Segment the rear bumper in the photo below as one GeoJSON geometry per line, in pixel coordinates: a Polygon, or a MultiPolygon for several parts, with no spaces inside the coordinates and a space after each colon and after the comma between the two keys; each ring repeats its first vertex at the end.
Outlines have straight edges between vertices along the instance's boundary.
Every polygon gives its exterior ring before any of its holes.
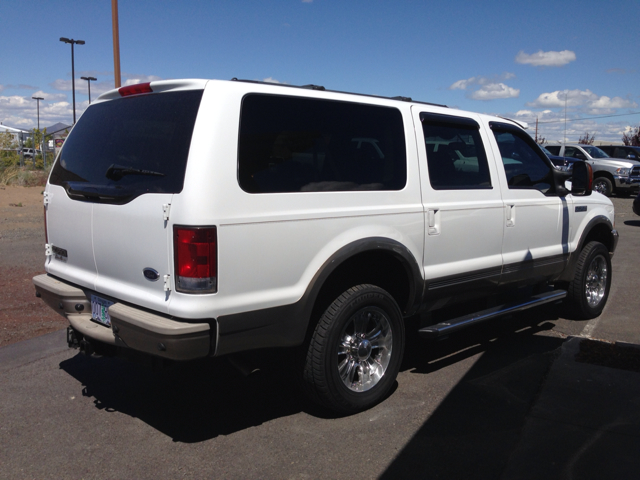
{"type": "Polygon", "coordinates": [[[190,360],[211,355],[215,352],[216,338],[216,322],[198,323],[190,323],[175,320],[117,302],[109,307],[109,314],[111,318],[111,328],[93,321],[91,313],[91,292],[43,273],[33,278],[37,296],[42,298],[50,307],[68,320],[73,328],[83,336],[109,344],[128,348],[173,360],[190,360]]]}

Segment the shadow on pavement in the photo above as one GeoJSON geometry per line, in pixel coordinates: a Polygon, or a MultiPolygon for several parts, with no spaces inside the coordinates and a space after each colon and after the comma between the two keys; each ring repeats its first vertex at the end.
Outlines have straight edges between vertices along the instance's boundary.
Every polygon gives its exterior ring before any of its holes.
{"type": "MultiPolygon", "coordinates": [[[[519,333],[506,334],[463,352],[473,354],[484,351],[480,358],[444,400],[389,467],[382,478],[499,478],[520,435],[523,425],[563,339],[533,335],[533,328],[519,333]]],[[[429,368],[417,368],[415,372],[424,373],[429,368]]],[[[441,368],[437,360],[434,368],[441,368]]],[[[454,360],[444,359],[445,363],[454,360]]]]}
{"type": "MultiPolygon", "coordinates": [[[[119,412],[139,419],[178,442],[193,443],[240,431],[279,418],[302,412],[321,418],[338,418],[306,401],[300,391],[293,366],[297,366],[292,351],[251,352],[249,361],[260,365],[260,371],[244,377],[224,358],[184,364],[176,364],[166,369],[154,370],[145,365],[116,358],[75,356],[60,363],[60,368],[83,384],[82,395],[93,398],[97,408],[110,412],[119,412]]],[[[533,354],[548,353],[561,344],[560,340],[534,336],[538,332],[553,328],[553,324],[545,320],[557,318],[557,308],[549,307],[544,315],[541,308],[532,316],[524,314],[496,321],[454,336],[445,342],[424,342],[415,335],[408,335],[408,343],[402,370],[420,374],[427,374],[484,351],[481,374],[473,368],[474,376],[506,370],[522,377],[520,388],[526,388],[526,395],[533,394],[544,372],[535,370],[540,366],[527,361],[519,367],[526,370],[513,369],[513,364],[533,354]],[[534,369],[535,379],[529,369],[534,369]]],[[[466,399],[468,387],[459,385],[456,390],[462,389],[461,405],[454,401],[450,410],[441,408],[435,413],[443,418],[440,430],[448,426],[459,429],[460,422],[481,421],[482,428],[493,421],[493,415],[504,414],[510,419],[515,415],[503,409],[501,403],[514,401],[510,393],[500,404],[493,401],[505,395],[506,387],[495,379],[481,387],[476,385],[472,390],[477,393],[478,387],[486,397],[482,402],[466,399]]],[[[522,413],[522,401],[518,400],[516,417],[522,413]]],[[[414,456],[410,445],[403,455],[414,456]]],[[[408,325],[408,333],[417,326],[408,325]]],[[[455,395],[444,402],[448,406],[455,395]]]]}
{"type": "Polygon", "coordinates": [[[80,354],[60,363],[60,368],[83,384],[82,396],[93,397],[97,408],[112,412],[116,411],[138,418],[178,442],[199,442],[252,427],[277,418],[298,413],[305,407],[291,374],[287,370],[287,360],[281,352],[269,352],[262,361],[261,370],[246,377],[242,375],[223,358],[185,364],[175,364],[166,369],[154,370],[145,365],[116,358],[90,357],[80,354]]]}

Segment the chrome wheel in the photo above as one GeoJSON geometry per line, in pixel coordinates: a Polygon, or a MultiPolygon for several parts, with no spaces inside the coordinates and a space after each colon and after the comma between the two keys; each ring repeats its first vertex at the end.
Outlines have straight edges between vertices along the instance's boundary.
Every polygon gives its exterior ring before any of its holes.
{"type": "Polygon", "coordinates": [[[366,307],[355,313],[346,324],[342,332],[337,350],[339,375],[346,387],[355,392],[364,392],[375,386],[382,378],[389,364],[392,354],[393,336],[388,317],[383,310],[375,307],[366,307]]]}
{"type": "Polygon", "coordinates": [[[586,278],[585,291],[587,302],[590,307],[595,307],[600,304],[605,295],[607,286],[608,272],[607,264],[602,256],[596,256],[589,265],[586,278]]]}
{"type": "Polygon", "coordinates": [[[325,310],[318,322],[307,346],[303,375],[303,386],[311,399],[319,404],[341,413],[354,413],[372,407],[386,398],[393,386],[400,368],[404,349],[404,327],[402,313],[395,300],[388,292],[377,286],[369,284],[361,284],[349,288],[337,297],[325,310]]]}

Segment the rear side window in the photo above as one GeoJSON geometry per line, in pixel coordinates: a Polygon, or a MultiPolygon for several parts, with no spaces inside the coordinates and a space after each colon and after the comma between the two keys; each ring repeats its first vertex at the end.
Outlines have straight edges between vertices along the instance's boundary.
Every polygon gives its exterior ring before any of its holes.
{"type": "Polygon", "coordinates": [[[543,147],[552,154],[558,156],[560,152],[560,146],[546,145],[543,147]]]}
{"type": "Polygon", "coordinates": [[[183,187],[187,159],[194,125],[203,90],[195,90],[135,96],[94,104],[87,109],[69,136],[51,173],[50,183],[65,187],[69,195],[84,200],[112,203],[124,203],[144,193],[179,193],[183,187]]]}
{"type": "Polygon", "coordinates": [[[471,119],[434,114],[422,113],[421,118],[425,140],[430,184],[436,190],[477,189],[492,189],[487,159],[477,123],[471,119]]]}
{"type": "Polygon", "coordinates": [[[258,94],[250,94],[243,99],[239,134],[238,179],[241,188],[248,193],[265,193],[375,190],[400,190],[406,185],[406,156],[403,124],[400,112],[396,108],[316,99],[258,94]]]}

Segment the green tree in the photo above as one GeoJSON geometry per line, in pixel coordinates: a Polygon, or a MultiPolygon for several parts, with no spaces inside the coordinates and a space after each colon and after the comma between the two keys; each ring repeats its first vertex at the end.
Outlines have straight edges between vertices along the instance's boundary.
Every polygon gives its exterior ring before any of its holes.
{"type": "Polygon", "coordinates": [[[8,166],[17,164],[19,160],[19,157],[17,152],[18,144],[14,137],[10,132],[4,132],[0,134],[0,155],[1,159],[0,164],[0,169],[8,166]]]}

